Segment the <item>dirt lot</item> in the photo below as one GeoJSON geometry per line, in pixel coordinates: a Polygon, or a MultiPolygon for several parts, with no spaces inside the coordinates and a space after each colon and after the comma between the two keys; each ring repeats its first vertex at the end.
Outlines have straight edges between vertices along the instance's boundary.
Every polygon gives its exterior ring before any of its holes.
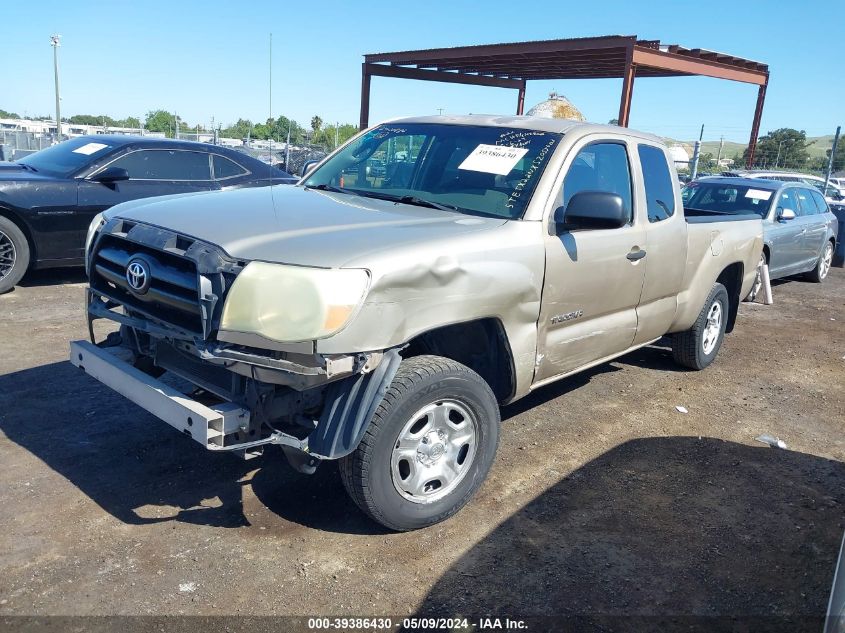
{"type": "Polygon", "coordinates": [[[392,534],[364,518],[344,495],[336,469],[329,463],[311,477],[293,473],[276,450],[250,462],[208,453],[66,363],[67,341],[85,337],[82,276],[72,272],[35,274],[0,303],[0,616],[63,614],[283,614],[316,615],[497,614],[505,617],[543,614],[610,615],[820,616],[824,612],[845,520],[845,270],[835,269],[823,287],[795,279],[775,286],[776,306],[742,305],[737,331],[728,337],[716,365],[701,373],[676,370],[664,347],[651,347],[541,391],[505,410],[501,448],[491,476],[471,505],[446,523],[416,533],[392,534]],[[790,450],[771,449],[753,440],[763,432],[785,439],[790,450]]]}

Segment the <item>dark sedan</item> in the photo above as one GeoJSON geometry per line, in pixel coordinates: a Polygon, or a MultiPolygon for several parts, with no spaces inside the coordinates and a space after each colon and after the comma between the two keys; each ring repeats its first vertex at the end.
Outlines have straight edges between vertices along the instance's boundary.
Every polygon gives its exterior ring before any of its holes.
{"type": "Polygon", "coordinates": [[[96,214],[116,204],[130,200],[164,195],[276,184],[290,184],[297,181],[291,175],[240,152],[210,144],[146,137],[99,135],[72,139],[32,154],[14,163],[0,163],[0,293],[10,290],[29,268],[83,265],[86,230],[96,214]]]}

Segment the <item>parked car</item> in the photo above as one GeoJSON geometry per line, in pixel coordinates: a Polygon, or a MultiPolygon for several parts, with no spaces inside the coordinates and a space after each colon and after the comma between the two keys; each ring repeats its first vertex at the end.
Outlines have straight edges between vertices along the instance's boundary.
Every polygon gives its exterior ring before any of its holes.
{"type": "MultiPolygon", "coordinates": [[[[716,213],[755,213],[763,218],[764,246],[760,264],[768,263],[771,279],[802,273],[811,281],[822,282],[830,270],[838,236],[838,221],[819,191],[809,185],[756,178],[715,177],[699,180],[689,184],[683,191],[684,205],[687,210],[704,210],[716,213]]],[[[759,275],[749,298],[753,299],[761,286],[759,275]]]]}
{"type": "Polygon", "coordinates": [[[120,202],[162,195],[264,185],[274,182],[293,183],[297,180],[290,175],[246,155],[223,147],[201,143],[146,137],[97,135],[75,138],[39,151],[12,163],[0,163],[0,293],[10,290],[30,268],[83,265],[86,230],[96,214],[120,202]]]}
{"type": "Polygon", "coordinates": [[[762,247],[761,216],[702,211],[685,215],[673,162],[661,139],[624,128],[553,119],[480,116],[404,118],[366,131],[321,162],[297,186],[277,188],[272,197],[253,190],[125,203],[109,210],[90,227],[88,319],[106,318],[121,325],[120,332],[97,344],[73,341],[70,358],[75,365],[211,450],[253,455],[267,444],[280,444],[292,466],[311,474],[321,461],[339,459],[343,483],[357,505],[375,520],[396,531],[436,524],[458,511],[483,483],[499,443],[500,403],[511,403],[550,383],[671,335],[673,356],[680,365],[699,370],[711,365],[735,322],[739,302],[751,289],[762,247]],[[419,155],[385,165],[386,178],[366,174],[367,159],[389,146],[409,146],[412,139],[419,155]],[[165,370],[177,373],[202,397],[183,394],[155,377],[165,370]]]}
{"type": "Polygon", "coordinates": [[[790,172],[751,170],[736,170],[722,173],[722,175],[727,176],[751,178],[758,178],[786,182],[791,182],[811,185],[823,193],[829,203],[833,202],[838,203],[845,201],[845,189],[832,180],[825,187],[825,179],[814,175],[790,172]]]}

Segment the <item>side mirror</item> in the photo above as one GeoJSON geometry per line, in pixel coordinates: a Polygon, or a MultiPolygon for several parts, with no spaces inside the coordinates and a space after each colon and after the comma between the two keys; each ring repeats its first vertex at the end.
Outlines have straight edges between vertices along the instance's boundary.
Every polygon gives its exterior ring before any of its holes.
{"type": "Polygon", "coordinates": [[[309,160],[304,162],[298,174],[300,177],[304,177],[321,161],[317,160],[309,160]]]}
{"type": "Polygon", "coordinates": [[[574,195],[570,200],[566,208],[560,207],[556,210],[554,219],[557,232],[580,229],[605,229],[622,227],[629,222],[629,216],[621,196],[610,192],[590,191],[583,191],[574,195]]]}
{"type": "Polygon", "coordinates": [[[110,167],[92,177],[92,180],[101,183],[113,183],[113,182],[129,180],[129,174],[127,170],[119,167],[110,167]]]}
{"type": "Polygon", "coordinates": [[[788,208],[780,208],[779,212],[777,217],[778,221],[786,221],[793,220],[797,217],[794,211],[788,208]]]}

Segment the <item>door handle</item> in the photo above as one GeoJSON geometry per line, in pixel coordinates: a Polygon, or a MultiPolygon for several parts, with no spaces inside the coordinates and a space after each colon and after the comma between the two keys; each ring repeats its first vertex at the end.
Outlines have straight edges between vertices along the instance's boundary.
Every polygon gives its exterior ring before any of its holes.
{"type": "Polygon", "coordinates": [[[646,256],[646,251],[641,249],[636,249],[638,250],[633,250],[626,255],[627,259],[631,261],[638,261],[646,256]]]}

